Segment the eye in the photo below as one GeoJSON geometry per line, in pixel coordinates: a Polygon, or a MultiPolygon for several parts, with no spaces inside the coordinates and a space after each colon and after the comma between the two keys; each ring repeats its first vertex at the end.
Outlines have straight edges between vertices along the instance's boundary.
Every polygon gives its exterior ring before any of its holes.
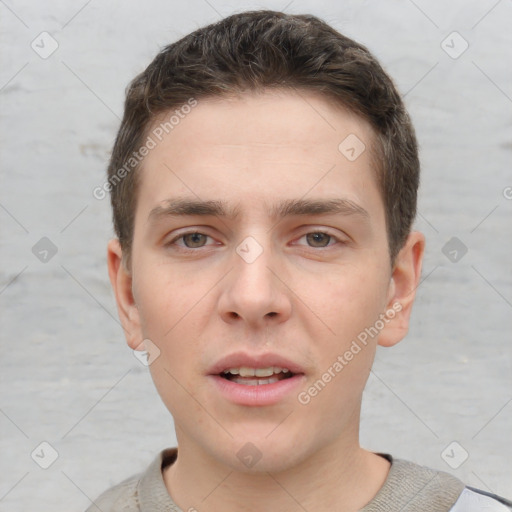
{"type": "Polygon", "coordinates": [[[192,232],[183,233],[176,237],[166,244],[166,246],[170,246],[175,245],[180,248],[184,250],[191,250],[199,248],[204,247],[207,239],[212,238],[203,233],[196,231],[190,231],[192,232]],[[184,245],[175,243],[180,240],[183,240],[184,245]]]}
{"type": "Polygon", "coordinates": [[[315,231],[303,235],[300,239],[305,237],[309,246],[315,248],[323,248],[328,246],[333,245],[337,242],[342,242],[338,238],[326,232],[320,231],[315,231]],[[334,241],[334,244],[330,244],[331,241],[334,241]]]}
{"type": "MultiPolygon", "coordinates": [[[[207,246],[207,239],[213,239],[209,236],[198,231],[190,231],[180,234],[164,245],[168,247],[173,247],[184,252],[197,250],[207,246]]],[[[335,245],[338,243],[345,243],[337,237],[325,231],[314,231],[306,234],[299,238],[300,241],[305,238],[309,247],[314,248],[326,248],[335,245]]]]}

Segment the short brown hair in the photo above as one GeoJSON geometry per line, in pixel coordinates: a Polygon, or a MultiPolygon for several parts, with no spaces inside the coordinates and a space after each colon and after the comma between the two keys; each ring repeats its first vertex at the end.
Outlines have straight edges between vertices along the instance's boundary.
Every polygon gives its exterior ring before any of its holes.
{"type": "Polygon", "coordinates": [[[317,17],[310,15],[291,15],[275,11],[261,10],[238,13],[197,30],[162,49],[146,69],[129,84],[126,93],[124,116],[113,149],[108,169],[114,228],[121,245],[126,266],[130,268],[131,253],[137,197],[140,164],[133,163],[133,169],[127,171],[126,163],[142,145],[152,124],[158,116],[190,101],[276,87],[316,91],[367,120],[374,129],[378,147],[372,148],[378,156],[377,177],[385,208],[390,258],[392,263],[407,238],[416,214],[417,192],[419,184],[419,163],[416,137],[409,116],[393,82],[367,48],[339,33],[317,17]],[[124,167],[125,171],[120,180],[118,172],[124,167]]]}

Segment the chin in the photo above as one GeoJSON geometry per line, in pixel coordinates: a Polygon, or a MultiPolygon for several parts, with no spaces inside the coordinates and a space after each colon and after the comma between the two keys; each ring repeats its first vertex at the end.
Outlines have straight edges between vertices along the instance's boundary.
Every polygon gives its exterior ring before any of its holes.
{"type": "Polygon", "coordinates": [[[241,436],[232,440],[229,446],[220,451],[216,450],[211,454],[218,460],[222,462],[234,471],[254,474],[277,473],[288,470],[298,464],[307,457],[307,453],[297,451],[298,447],[304,449],[303,444],[295,440],[290,436],[278,436],[274,439],[266,438],[269,430],[266,428],[264,436],[256,436],[252,437],[248,435],[241,436]]]}

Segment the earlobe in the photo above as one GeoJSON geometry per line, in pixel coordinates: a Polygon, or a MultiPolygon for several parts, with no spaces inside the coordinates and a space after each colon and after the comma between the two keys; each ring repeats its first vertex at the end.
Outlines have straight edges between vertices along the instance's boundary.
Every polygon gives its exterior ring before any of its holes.
{"type": "Polygon", "coordinates": [[[112,288],[114,292],[117,305],[118,314],[126,337],[127,342],[131,349],[135,349],[139,346],[143,338],[141,332],[139,314],[134,298],[132,290],[132,273],[125,267],[121,245],[118,239],[113,239],[109,241],[107,249],[107,263],[109,276],[112,288]]]}
{"type": "Polygon", "coordinates": [[[393,317],[389,318],[389,322],[379,335],[378,344],[385,347],[393,346],[404,338],[408,331],[411,312],[420,279],[425,246],[425,236],[419,232],[411,232],[396,258],[389,287],[387,311],[393,311],[393,317]]]}

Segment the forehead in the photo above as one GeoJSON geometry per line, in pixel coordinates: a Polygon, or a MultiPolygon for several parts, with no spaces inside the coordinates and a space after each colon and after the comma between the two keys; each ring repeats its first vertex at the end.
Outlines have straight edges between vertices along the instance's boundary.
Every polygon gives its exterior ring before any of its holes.
{"type": "Polygon", "coordinates": [[[181,197],[185,196],[211,200],[223,199],[241,207],[257,200],[266,205],[274,203],[269,197],[295,199],[306,196],[309,190],[313,196],[330,194],[334,199],[336,185],[354,203],[358,203],[358,191],[376,187],[373,150],[375,136],[372,129],[364,119],[314,92],[278,90],[254,93],[248,92],[235,96],[225,96],[198,100],[196,107],[179,112],[167,112],[156,119],[147,134],[156,144],[144,160],[141,171],[140,202],[146,216],[157,206],[167,202],[170,196],[181,197]]]}
{"type": "Polygon", "coordinates": [[[181,143],[192,142],[190,136],[202,137],[206,134],[209,142],[225,143],[227,139],[234,144],[247,144],[260,142],[271,147],[288,143],[306,146],[319,143],[323,145],[329,144],[332,149],[344,134],[358,135],[368,151],[372,152],[376,139],[374,131],[366,120],[329,96],[311,90],[273,88],[260,91],[245,91],[240,93],[202,98],[198,100],[191,98],[188,103],[158,115],[151,124],[147,133],[155,139],[158,147],[162,148],[171,135],[176,150],[181,143]],[[189,107],[192,99],[195,106],[189,107]]]}

